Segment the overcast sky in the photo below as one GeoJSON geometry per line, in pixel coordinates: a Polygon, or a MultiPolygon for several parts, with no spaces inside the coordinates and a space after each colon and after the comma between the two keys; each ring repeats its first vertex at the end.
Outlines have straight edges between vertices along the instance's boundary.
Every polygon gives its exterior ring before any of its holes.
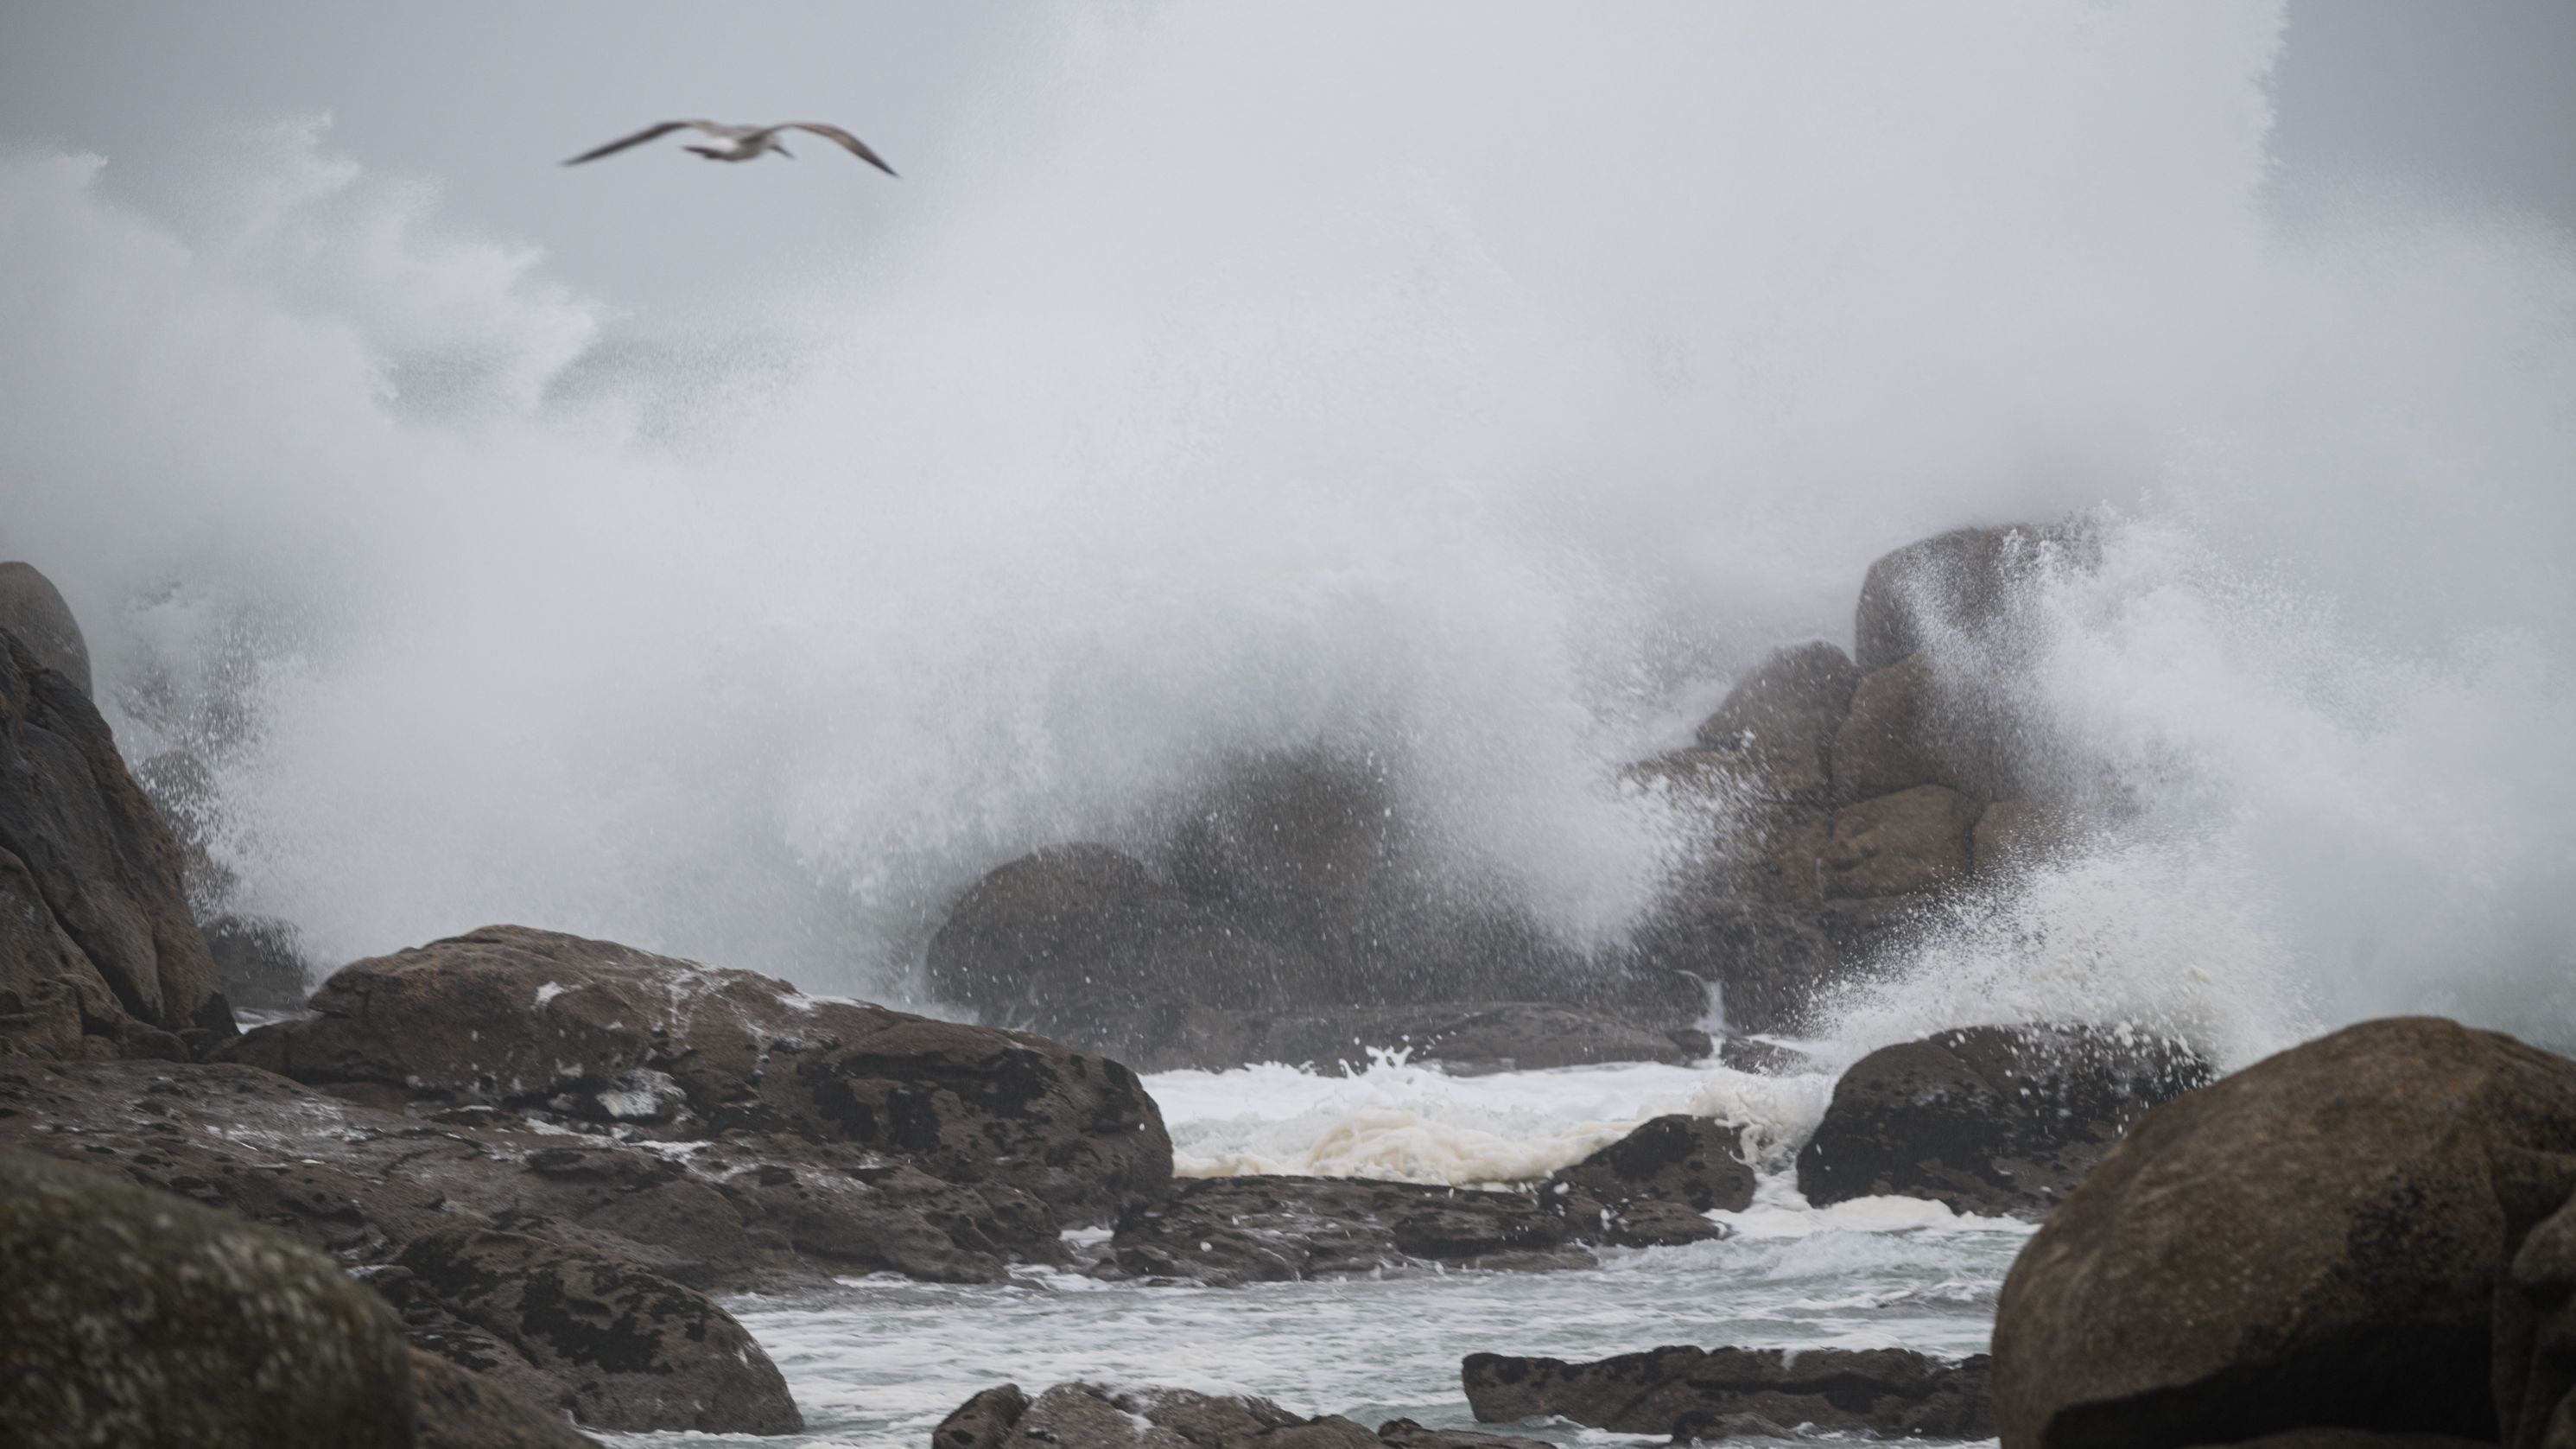
{"type": "MultiPolygon", "coordinates": [[[[993,57],[1028,12],[1000,4],[782,0],[745,10],[633,0],[443,0],[443,4],[351,5],[339,0],[137,0],[113,5],[4,0],[0,18],[0,141],[59,143],[108,155],[115,178],[148,178],[201,127],[317,111],[333,117],[332,144],[374,170],[434,177],[459,220],[547,251],[553,275],[624,306],[683,310],[719,296],[721,275],[748,247],[827,248],[880,222],[905,194],[936,186],[942,155],[959,141],[993,57]],[[714,187],[694,159],[639,155],[568,174],[555,161],[650,121],[689,114],[726,119],[828,118],[858,131],[908,175],[891,183],[833,154],[809,151],[791,179],[759,170],[714,187]],[[631,217],[655,217],[648,245],[628,233],[631,217]],[[692,187],[685,209],[662,204],[676,186],[692,187]]],[[[2552,0],[2297,0],[2276,87],[2284,194],[2347,181],[2384,182],[2530,209],[2576,229],[2576,3],[2552,0]]]]}

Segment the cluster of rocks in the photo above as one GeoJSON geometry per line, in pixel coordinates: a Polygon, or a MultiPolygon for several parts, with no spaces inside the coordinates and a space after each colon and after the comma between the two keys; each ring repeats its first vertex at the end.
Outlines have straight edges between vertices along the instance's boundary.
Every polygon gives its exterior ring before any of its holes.
{"type": "Polygon", "coordinates": [[[1184,812],[1154,864],[1100,842],[1046,847],[989,872],[958,901],[927,950],[932,991],[992,1024],[1024,1028],[1107,1052],[1145,1071],[1277,1060],[1333,1068],[1391,1049],[1457,1067],[1667,1059],[1699,1048],[1689,1029],[1707,1010],[1703,982],[1719,987],[1730,1027],[1750,1033],[1793,1028],[1821,991],[1905,932],[1944,893],[2035,861],[2103,803],[2056,767],[2014,702],[2013,665],[2028,649],[2032,585],[2047,568],[2086,561],[2088,542],[2077,529],[2013,526],[1946,533],[1896,551],[1871,566],[1859,596],[1856,656],[1821,641],[1779,651],[1738,682],[1689,747],[1630,767],[1629,786],[1664,798],[1708,843],[1627,945],[1584,952],[1565,945],[1491,884],[1460,878],[1375,762],[1296,756],[1252,763],[1184,812]]]}

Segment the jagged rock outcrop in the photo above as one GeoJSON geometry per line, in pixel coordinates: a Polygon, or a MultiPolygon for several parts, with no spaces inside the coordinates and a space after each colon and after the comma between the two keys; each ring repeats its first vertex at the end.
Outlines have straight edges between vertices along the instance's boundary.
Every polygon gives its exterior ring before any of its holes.
{"type": "Polygon", "coordinates": [[[1352,1420],[1337,1416],[1303,1417],[1266,1399],[1158,1387],[1118,1388],[1075,1382],[1055,1385],[1032,1400],[1015,1385],[1006,1384],[975,1394],[932,1433],[932,1449],[1001,1449],[1005,1446],[1046,1444],[1058,1449],[1540,1449],[1534,1441],[1453,1430],[1435,1432],[1408,1420],[1390,1421],[1374,1435],[1352,1420]]]}
{"type": "Polygon", "coordinates": [[[2366,1022],[2282,1053],[2147,1113],[2031,1239],[2002,1287],[1994,1337],[1996,1400],[2004,1449],[2107,1445],[2157,1449],[2335,1429],[2434,1434],[2519,1446],[2556,1446],[2568,1424],[2566,1207],[2576,1192],[2576,1061],[2439,1019],[2366,1022]]]}
{"type": "Polygon", "coordinates": [[[29,1449],[70,1449],[74,1446],[239,1446],[324,1445],[410,1449],[416,1442],[408,1351],[390,1313],[328,1260],[264,1228],[48,1158],[0,1152],[0,1283],[7,1284],[0,1338],[0,1436],[29,1449]]]}
{"type": "Polygon", "coordinates": [[[1132,1215],[1120,1224],[1111,1244],[1117,1266],[1135,1276],[1190,1279],[1216,1286],[1354,1275],[1430,1265],[1521,1268],[1583,1266],[1592,1261],[1560,1205],[1524,1193],[1475,1190],[1351,1178],[1244,1176],[1182,1181],[1167,1202],[1132,1215]]]}
{"type": "Polygon", "coordinates": [[[1155,1106],[1126,1066],[1031,1035],[926,1019],[863,1003],[809,998],[774,978],[659,957],[610,943],[515,927],[493,927],[342,968],[310,998],[317,1016],[260,1027],[226,1050],[227,1057],[376,1106],[532,1108],[660,1139],[695,1140],[738,1130],[844,1145],[901,1158],[945,1182],[1008,1187],[1048,1205],[1064,1226],[1102,1224],[1161,1193],[1170,1173],[1169,1140],[1155,1106]]]}
{"type": "Polygon", "coordinates": [[[91,663],[83,632],[57,587],[30,563],[0,561],[0,631],[17,636],[38,665],[60,673],[85,698],[94,697],[91,663]]]}
{"type": "Polygon", "coordinates": [[[660,1430],[763,1434],[790,1433],[805,1427],[779,1371],[738,1322],[704,1295],[636,1267],[526,1234],[462,1227],[427,1233],[403,1247],[381,1287],[415,1327],[484,1341],[523,1364],[518,1383],[541,1382],[553,1390],[549,1401],[588,1425],[611,1431],[660,1430]]]}
{"type": "Polygon", "coordinates": [[[16,634],[0,633],[0,1052],[63,1059],[146,1056],[180,1059],[232,1035],[234,1026],[200,935],[186,908],[177,846],[128,772],[105,723],[82,690],[16,634]]]}
{"type": "Polygon", "coordinates": [[[1881,1193],[1929,1198],[1966,1213],[2044,1218],[2089,1173],[2131,1124],[2151,1108],[2207,1084],[2215,1075],[2205,1060],[2182,1044],[2157,1037],[2082,1027],[2043,1028],[1987,1026],[1948,1031],[1871,1052],[1842,1074],[1824,1118],[1797,1158],[1799,1190],[1818,1206],[1881,1193]]]}
{"type": "Polygon", "coordinates": [[[1721,1439],[1737,1433],[1788,1439],[1795,1428],[1892,1438],[1981,1439],[1996,1433],[1985,1355],[1950,1362],[1906,1350],[1773,1349],[1668,1347],[1589,1362],[1480,1353],[1468,1356],[1461,1369],[1465,1392],[1480,1422],[1512,1422],[1549,1414],[1615,1432],[1668,1435],[1678,1442],[1721,1439]]]}

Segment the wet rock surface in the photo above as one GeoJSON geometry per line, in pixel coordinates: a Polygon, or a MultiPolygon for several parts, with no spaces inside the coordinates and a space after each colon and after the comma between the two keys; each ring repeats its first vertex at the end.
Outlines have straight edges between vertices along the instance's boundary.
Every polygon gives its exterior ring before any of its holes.
{"type": "Polygon", "coordinates": [[[126,768],[105,723],[81,687],[15,634],[0,632],[0,1052],[64,1059],[142,1056],[180,1059],[234,1033],[203,939],[187,910],[177,844],[126,768]]]}
{"type": "Polygon", "coordinates": [[[1753,1169],[1744,1161],[1740,1127],[1676,1113],[1652,1119],[1617,1142],[1554,1174],[1550,1186],[1574,1222],[1600,1221],[1602,1242],[1627,1247],[1667,1246],[1722,1238],[1726,1233],[1700,1215],[1712,1210],[1741,1211],[1751,1205],[1756,1184],[1753,1169]]]}
{"type": "Polygon", "coordinates": [[[1789,1438],[1799,1429],[1880,1437],[1985,1438],[1996,1433],[1984,1355],[1951,1362],[1904,1350],[1770,1349],[1667,1347],[1590,1362],[1479,1353],[1461,1365],[1465,1392],[1480,1422],[1513,1422],[1552,1414],[1597,1429],[1705,1440],[1744,1434],[1789,1438]]]}
{"type": "Polygon", "coordinates": [[[84,698],[94,695],[90,659],[82,631],[60,592],[47,577],[28,562],[0,562],[0,630],[14,636],[24,645],[34,663],[61,674],[84,698]]]}
{"type": "Polygon", "coordinates": [[[1062,1226],[1102,1223],[1159,1194],[1170,1172],[1169,1141],[1155,1106],[1126,1066],[1034,1036],[932,1020],[861,1003],[808,998],[776,979],[649,955],[611,943],[513,927],[494,927],[342,968],[310,1000],[316,1016],[257,1028],[224,1055],[371,1105],[541,1110],[658,1140],[704,1140],[729,1131],[841,1145],[901,1158],[942,1181],[1012,1190],[1047,1205],[1062,1226]]]}
{"type": "Polygon", "coordinates": [[[941,1423],[932,1436],[932,1449],[1000,1449],[1007,1445],[1051,1444],[1060,1449],[1341,1449],[1536,1449],[1536,1441],[1470,1432],[1427,1430],[1409,1420],[1390,1421],[1373,1434],[1355,1421],[1339,1416],[1301,1416],[1266,1399],[1158,1387],[1118,1388],[1077,1382],[1054,1385],[1032,1400],[1014,1384],[979,1392],[941,1423]]]}
{"type": "Polygon", "coordinates": [[[461,1323],[519,1359],[558,1391],[552,1400],[586,1424],[615,1431],[666,1430],[771,1434],[799,1431],[804,1425],[777,1368],[733,1317],[700,1293],[628,1264],[527,1234],[454,1227],[415,1238],[395,1257],[386,1293],[412,1322],[434,1331],[461,1323]]]}
{"type": "Polygon", "coordinates": [[[1111,1243],[1115,1265],[1133,1276],[1193,1280],[1217,1286],[1375,1273],[1434,1265],[1523,1268],[1588,1266],[1592,1261],[1562,1210],[1531,1195],[1347,1178],[1247,1176],[1182,1181],[1167,1202],[1122,1221],[1111,1243]]]}
{"type": "Polygon", "coordinates": [[[196,1445],[262,1449],[305,1444],[402,1449],[415,1443],[408,1352],[390,1313],[329,1260],[271,1231],[52,1159],[0,1151],[0,1276],[8,1299],[0,1317],[0,1436],[31,1449],[97,1445],[196,1445]]]}
{"type": "Polygon", "coordinates": [[[564,1416],[434,1353],[414,1348],[410,1356],[416,1411],[417,1449],[597,1449],[598,1442],[576,1430],[564,1416]]]}
{"type": "Polygon", "coordinates": [[[2159,1038],[2081,1028],[1975,1027],[1872,1051],[1844,1073],[1818,1129],[1797,1157],[1799,1190],[1818,1207],[1879,1193],[1930,1198],[1961,1212],[1998,1216],[2044,1217],[2087,1176],[2131,1124],[2150,1108],[2208,1083],[2215,1073],[2190,1049],[2159,1038]]]}
{"type": "Polygon", "coordinates": [[[2569,1199],[2576,1194],[2576,1062],[2449,1021],[2416,1018],[2368,1022],[2297,1047],[2149,1112],[2053,1214],[2017,1259],[2001,1293],[1994,1337],[1996,1398],[2005,1449],[2087,1445],[2181,1446],[2340,1430],[2439,1435],[2520,1446],[2559,1445],[2575,1412],[2568,1404],[2569,1199]]]}

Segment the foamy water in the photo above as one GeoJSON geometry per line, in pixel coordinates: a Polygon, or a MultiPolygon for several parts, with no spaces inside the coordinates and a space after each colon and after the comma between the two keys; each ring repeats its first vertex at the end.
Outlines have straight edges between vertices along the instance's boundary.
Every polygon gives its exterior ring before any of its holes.
{"type": "MultiPolygon", "coordinates": [[[[1935,1202],[1871,1198],[1813,1210],[1797,1195],[1784,1159],[1767,1156],[1755,1203],[1742,1213],[1711,1213],[1737,1236],[1683,1248],[1604,1252],[1600,1268],[1543,1273],[1448,1272],[1215,1289],[1107,1283],[1055,1271],[1027,1271],[1012,1286],[946,1287],[877,1276],[796,1299],[734,1299],[729,1305],[780,1366],[810,1426],[805,1438],[746,1442],[921,1449],[938,1421],[976,1391],[1007,1380],[1032,1391],[1068,1379],[1258,1394],[1305,1413],[1344,1413],[1370,1427],[1400,1416],[1438,1427],[1476,1428],[1459,1384],[1459,1361],[1477,1350],[1591,1359],[1670,1344],[1913,1349],[1952,1357],[1984,1351],[1995,1293],[2029,1226],[1955,1214],[1935,1202]]],[[[1632,1065],[1446,1079],[1432,1069],[1383,1064],[1355,1078],[1324,1078],[1275,1067],[1217,1074],[1178,1071],[1148,1078],[1187,1171],[1211,1171],[1256,1140],[1264,1169],[1381,1176],[1404,1167],[1415,1181],[1480,1181],[1503,1165],[1542,1175],[1650,1115],[1764,1100],[1784,1115],[1739,1119],[1767,1137],[1803,1136],[1831,1081],[1823,1076],[1775,1081],[1767,1098],[1731,1070],[1632,1065]],[[1409,1117],[1400,1145],[1355,1148],[1388,1134],[1387,1116],[1409,1117]]],[[[1549,1422],[1514,1430],[1571,1443],[1605,1436],[1549,1422]]],[[[619,1441],[641,1446],[707,1442],[708,1435],[633,1435],[619,1441]]]]}

